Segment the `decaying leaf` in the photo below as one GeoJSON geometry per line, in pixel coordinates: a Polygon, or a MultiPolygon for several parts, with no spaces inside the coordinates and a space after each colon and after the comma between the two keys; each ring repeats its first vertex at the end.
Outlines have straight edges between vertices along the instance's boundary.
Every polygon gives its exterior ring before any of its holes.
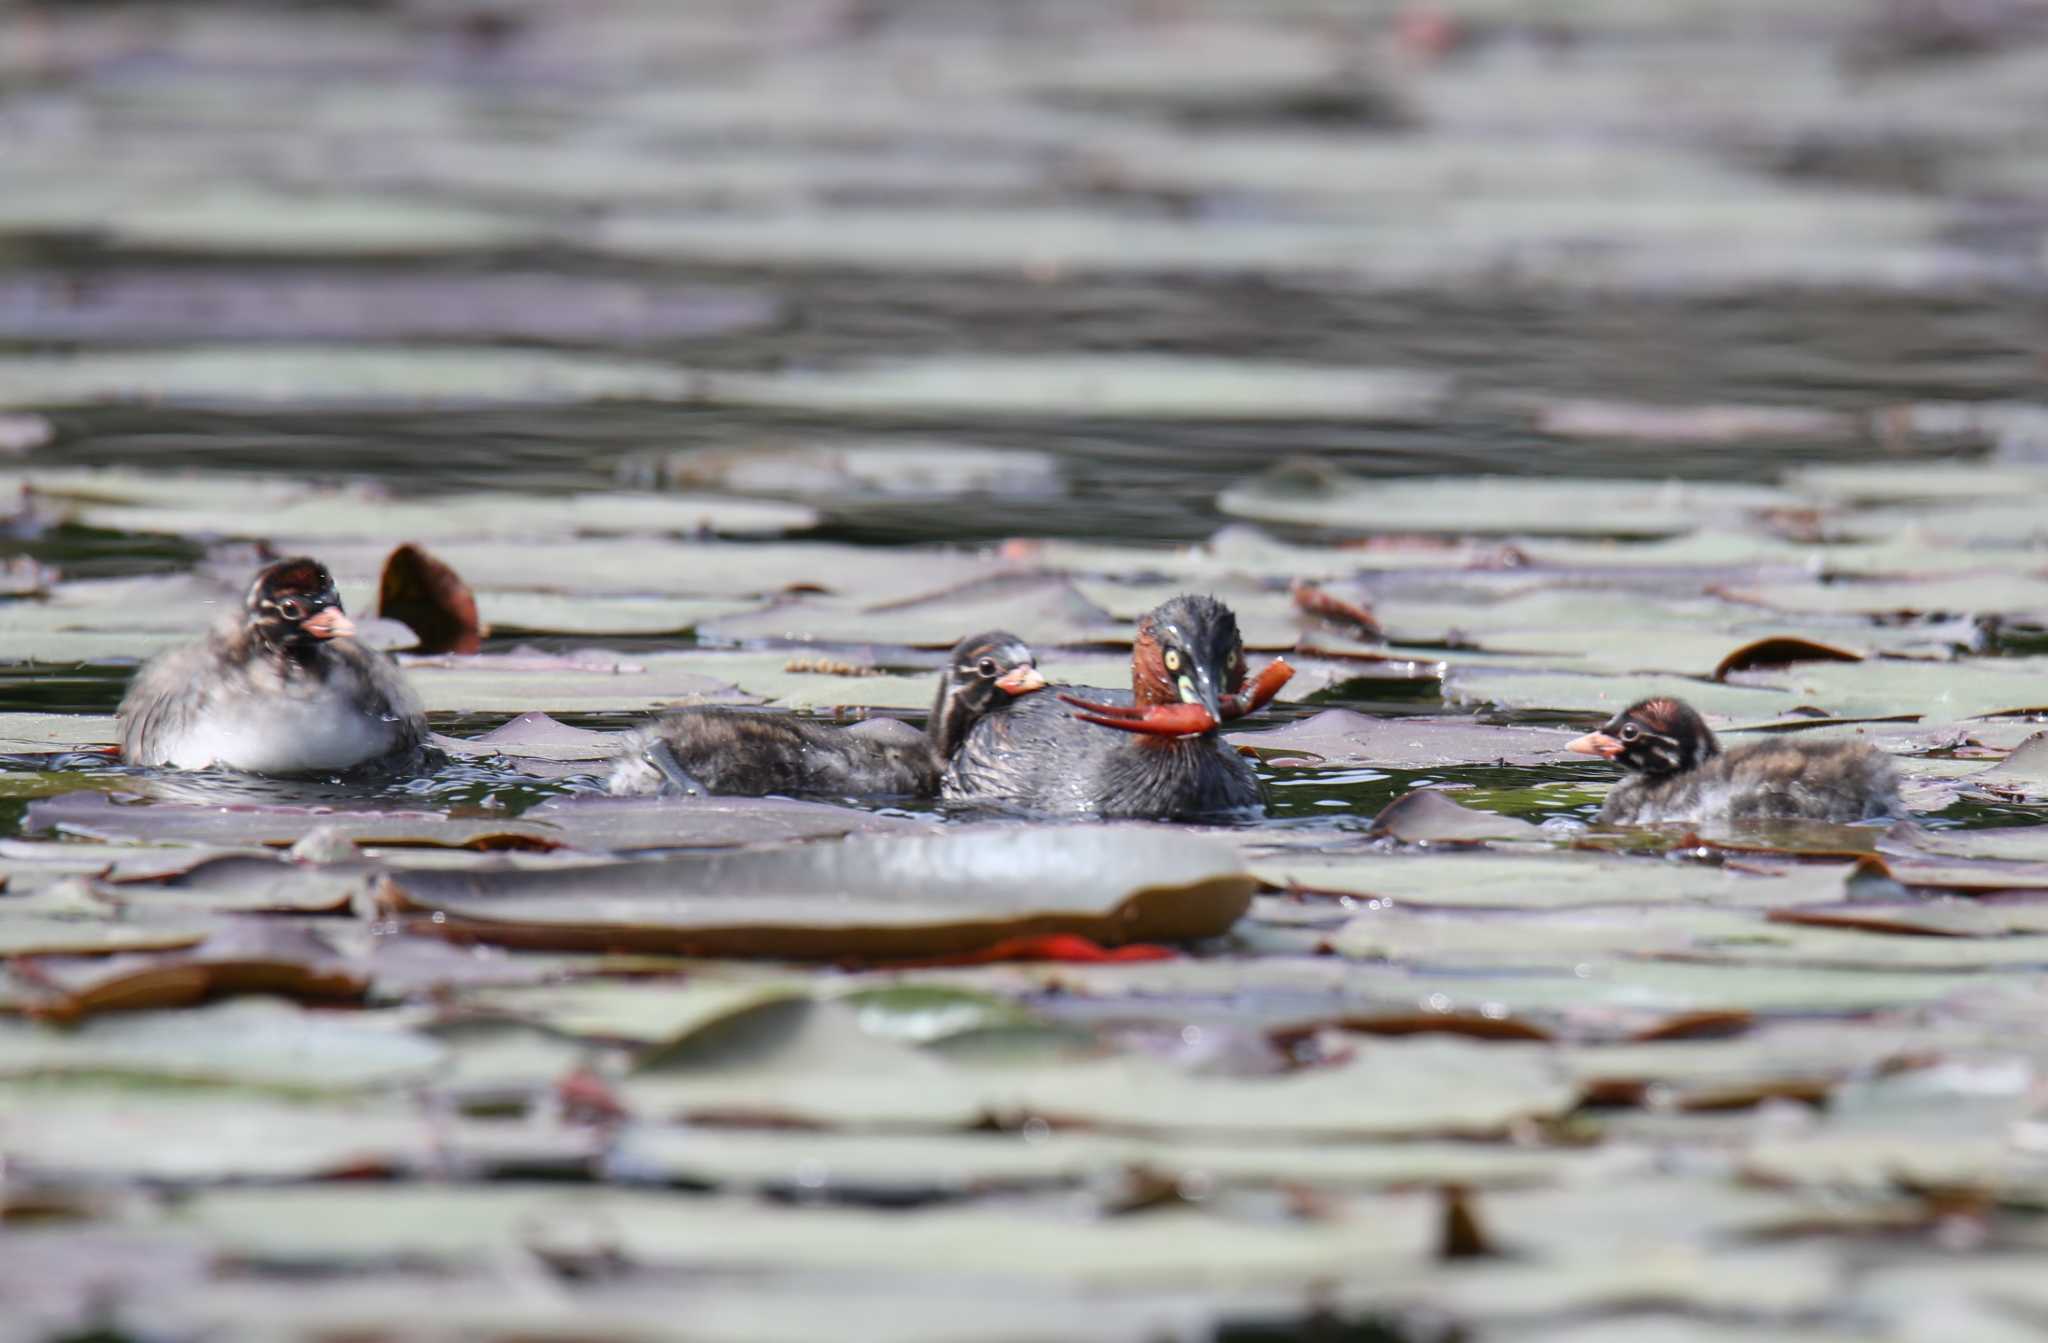
{"type": "Polygon", "coordinates": [[[424,654],[472,654],[480,651],[487,628],[479,622],[475,597],[453,569],[417,545],[406,544],[395,548],[386,559],[378,586],[378,615],[404,622],[418,638],[417,652],[424,654]]]}

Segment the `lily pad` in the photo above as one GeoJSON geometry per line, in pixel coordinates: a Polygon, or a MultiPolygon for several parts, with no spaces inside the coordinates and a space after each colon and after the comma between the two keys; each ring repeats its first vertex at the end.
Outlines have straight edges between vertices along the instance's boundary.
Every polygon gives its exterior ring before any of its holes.
{"type": "Polygon", "coordinates": [[[923,501],[977,495],[1040,498],[1062,493],[1062,473],[1053,455],[1044,452],[979,446],[971,443],[903,438],[809,444],[757,443],[746,446],[690,449],[628,463],[626,479],[652,479],[673,488],[813,498],[838,504],[855,497],[923,501]]]}
{"type": "Polygon", "coordinates": [[[1667,536],[1785,504],[1788,496],[1760,487],[1669,481],[1531,479],[1494,476],[1370,480],[1296,466],[1279,468],[1254,481],[1225,491],[1217,501],[1222,512],[1266,522],[1325,528],[1348,533],[1395,532],[1503,533],[1540,535],[1667,536]]]}
{"type": "Polygon", "coordinates": [[[900,599],[880,606],[831,598],[806,596],[775,603],[762,611],[708,622],[700,632],[707,638],[733,642],[767,639],[796,642],[858,642],[872,638],[879,625],[887,628],[894,640],[911,646],[947,648],[971,631],[1006,627],[1038,649],[1080,642],[1129,640],[1130,628],[1091,602],[1065,578],[1045,575],[1009,574],[911,599],[900,599]]]}
{"type": "Polygon", "coordinates": [[[23,408],[142,403],[249,407],[278,405],[388,407],[448,405],[559,405],[604,400],[675,401],[692,399],[699,389],[696,376],[666,364],[609,357],[494,348],[337,346],[333,348],[218,345],[173,350],[62,355],[12,355],[0,359],[0,405],[23,408]]]}
{"type": "Polygon", "coordinates": [[[477,275],[460,272],[389,274],[324,269],[255,271],[178,267],[174,269],[122,268],[81,287],[31,273],[0,283],[0,328],[19,341],[149,341],[489,339],[631,343],[712,335],[766,325],[779,309],[773,297],[745,289],[650,284],[538,273],[477,275]]]}
{"type": "MultiPolygon", "coordinates": [[[[1772,442],[1812,440],[1842,441],[1860,437],[1865,428],[1856,417],[1817,408],[1750,405],[1660,405],[1594,400],[1545,400],[1532,407],[1537,430],[1556,437],[1629,440],[1643,443],[1724,445],[1757,441],[1772,442]]],[[[1808,484],[1804,478],[1795,478],[1795,484],[1808,484]]]]}
{"type": "Polygon", "coordinates": [[[757,1030],[728,1042],[715,1067],[669,1062],[638,1072],[622,1090],[638,1112],[661,1118],[753,1113],[831,1127],[903,1126],[969,1128],[986,1116],[1013,1128],[1031,1117],[1106,1130],[1192,1134],[1339,1136],[1497,1133],[1514,1120],[1552,1112],[1568,1100],[1541,1047],[1430,1038],[1359,1042],[1346,1058],[1329,1066],[1262,1078],[1191,1074],[1142,1055],[1119,1055],[1049,1066],[970,1067],[897,1044],[855,1039],[829,1004],[756,1022],[757,1030]],[[1429,1081],[1398,1093],[1369,1082],[1393,1068],[1429,1081]]]}
{"type": "Polygon", "coordinates": [[[225,838],[284,847],[315,834],[366,848],[510,850],[517,851],[580,848],[595,852],[692,847],[716,848],[884,831],[919,832],[921,822],[848,808],[779,798],[617,798],[590,796],[549,799],[516,818],[467,819],[426,812],[333,809],[317,806],[168,803],[117,803],[95,792],[32,803],[29,825],[114,842],[209,842],[225,838]]]}
{"type": "Polygon", "coordinates": [[[368,984],[360,967],[347,966],[315,932],[277,920],[221,921],[195,947],[85,958],[46,958],[35,963],[31,971],[14,970],[10,984],[17,1006],[49,1021],[73,1021],[92,1014],[178,1007],[232,995],[267,994],[309,1001],[358,1001],[368,984]]]}
{"type": "Polygon", "coordinates": [[[1199,938],[1223,933],[1248,907],[1252,883],[1227,846],[1130,827],[1066,827],[1047,829],[965,829],[941,835],[851,841],[834,846],[584,867],[564,872],[410,872],[389,878],[381,898],[393,912],[432,914],[442,934],[517,945],[805,959],[953,955],[1021,936],[1070,933],[1108,944],[1199,938]]]}
{"type": "Polygon", "coordinates": [[[443,1059],[442,1048],[421,1036],[366,1019],[325,1015],[273,1000],[257,998],[175,1011],[130,1013],[91,1018],[71,1028],[0,1019],[0,1076],[15,1078],[49,1076],[110,1076],[262,1087],[290,1091],[347,1091],[400,1086],[429,1080],[443,1059]]]}
{"type": "Polygon", "coordinates": [[[705,394],[714,402],[845,415],[945,418],[1077,417],[1200,420],[1316,420],[1408,422],[1429,419],[1448,392],[1451,380],[1439,374],[1198,357],[1096,354],[1085,356],[946,357],[828,372],[717,376],[709,381],[705,394]]]}
{"type": "Polygon", "coordinates": [[[1555,764],[1567,734],[1541,729],[1487,725],[1468,718],[1374,718],[1346,709],[1328,709],[1270,730],[1229,734],[1231,744],[1252,749],[1273,763],[1286,764],[1289,752],[1298,752],[1318,765],[1370,765],[1381,768],[1426,769],[1460,765],[1527,766],[1555,764]]]}
{"type": "Polygon", "coordinates": [[[1840,898],[1849,865],[1793,869],[1772,875],[1743,873],[1701,864],[1574,852],[1536,855],[1502,854],[1387,855],[1344,859],[1305,855],[1255,859],[1252,866],[1262,882],[1274,888],[1388,901],[1398,906],[1520,909],[1652,905],[1670,907],[1716,906],[1758,908],[1840,898]]]}
{"type": "Polygon", "coordinates": [[[326,487],[244,476],[187,476],[172,490],[164,478],[129,472],[84,470],[34,473],[23,479],[28,488],[62,506],[76,522],[109,530],[273,539],[314,550],[325,542],[370,539],[389,542],[637,533],[762,535],[807,529],[817,523],[815,512],[793,504],[703,497],[593,493],[548,496],[504,493],[479,493],[400,501],[361,487],[326,487]]]}
{"type": "Polygon", "coordinates": [[[1525,820],[1465,807],[1441,789],[1417,789],[1393,800],[1376,815],[1368,833],[1410,843],[1450,843],[1473,844],[1499,840],[1532,840],[1542,837],[1541,828],[1525,820]]]}

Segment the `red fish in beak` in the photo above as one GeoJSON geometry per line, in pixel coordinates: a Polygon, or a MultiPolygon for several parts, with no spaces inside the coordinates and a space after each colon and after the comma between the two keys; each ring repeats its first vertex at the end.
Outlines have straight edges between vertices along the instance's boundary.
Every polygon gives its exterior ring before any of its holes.
{"type": "Polygon", "coordinates": [[[1215,729],[1220,722],[1240,718],[1264,706],[1293,675],[1293,669],[1283,659],[1274,659],[1252,683],[1237,693],[1220,697],[1215,714],[1206,705],[1187,702],[1162,705],[1112,705],[1061,695],[1062,702],[1087,711],[1077,716],[1081,721],[1131,732],[1164,736],[1197,735],[1215,729]]]}

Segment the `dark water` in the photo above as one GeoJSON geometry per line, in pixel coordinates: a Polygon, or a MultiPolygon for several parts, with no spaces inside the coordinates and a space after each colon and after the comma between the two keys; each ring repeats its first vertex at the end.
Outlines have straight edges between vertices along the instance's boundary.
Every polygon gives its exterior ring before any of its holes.
{"type": "Polygon", "coordinates": [[[1030,449],[1056,455],[1069,493],[1049,499],[920,504],[849,502],[832,510],[822,536],[868,543],[983,542],[1021,535],[1191,542],[1216,530],[1215,493],[1252,471],[1294,454],[1315,454],[1361,475],[1492,473],[1752,480],[1798,464],[1868,460],[1869,442],[1635,448],[1542,435],[1510,397],[1537,395],[1684,404],[1728,402],[1867,412],[1912,401],[2024,398],[2048,389],[2048,305],[2029,293],[1947,297],[1801,292],[1712,299],[1541,291],[1376,293],[1248,281],[1014,281],[723,272],[691,277],[708,285],[771,288],[785,298],[786,320],[764,332],[610,347],[708,368],[808,368],[922,355],[1109,351],[1204,355],[1449,372],[1458,380],[1448,413],[1424,426],[1282,422],[1178,423],[1051,419],[940,424],[658,405],[608,404],[567,409],[389,414],[246,414],[157,407],[68,411],[56,416],[62,457],[68,464],[181,466],[371,477],[407,493],[467,488],[590,489],[612,485],[635,455],[760,442],[830,443],[885,434],[1030,449]]]}

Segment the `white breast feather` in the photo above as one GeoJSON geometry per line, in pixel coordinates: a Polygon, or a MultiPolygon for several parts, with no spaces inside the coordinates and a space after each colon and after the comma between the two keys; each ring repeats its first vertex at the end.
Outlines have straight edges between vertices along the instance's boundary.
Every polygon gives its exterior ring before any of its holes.
{"type": "Polygon", "coordinates": [[[399,742],[401,723],[396,719],[364,715],[341,685],[323,684],[301,693],[239,701],[233,710],[213,704],[165,745],[164,760],[173,767],[191,769],[221,766],[251,773],[314,773],[346,769],[391,752],[399,742]]]}

